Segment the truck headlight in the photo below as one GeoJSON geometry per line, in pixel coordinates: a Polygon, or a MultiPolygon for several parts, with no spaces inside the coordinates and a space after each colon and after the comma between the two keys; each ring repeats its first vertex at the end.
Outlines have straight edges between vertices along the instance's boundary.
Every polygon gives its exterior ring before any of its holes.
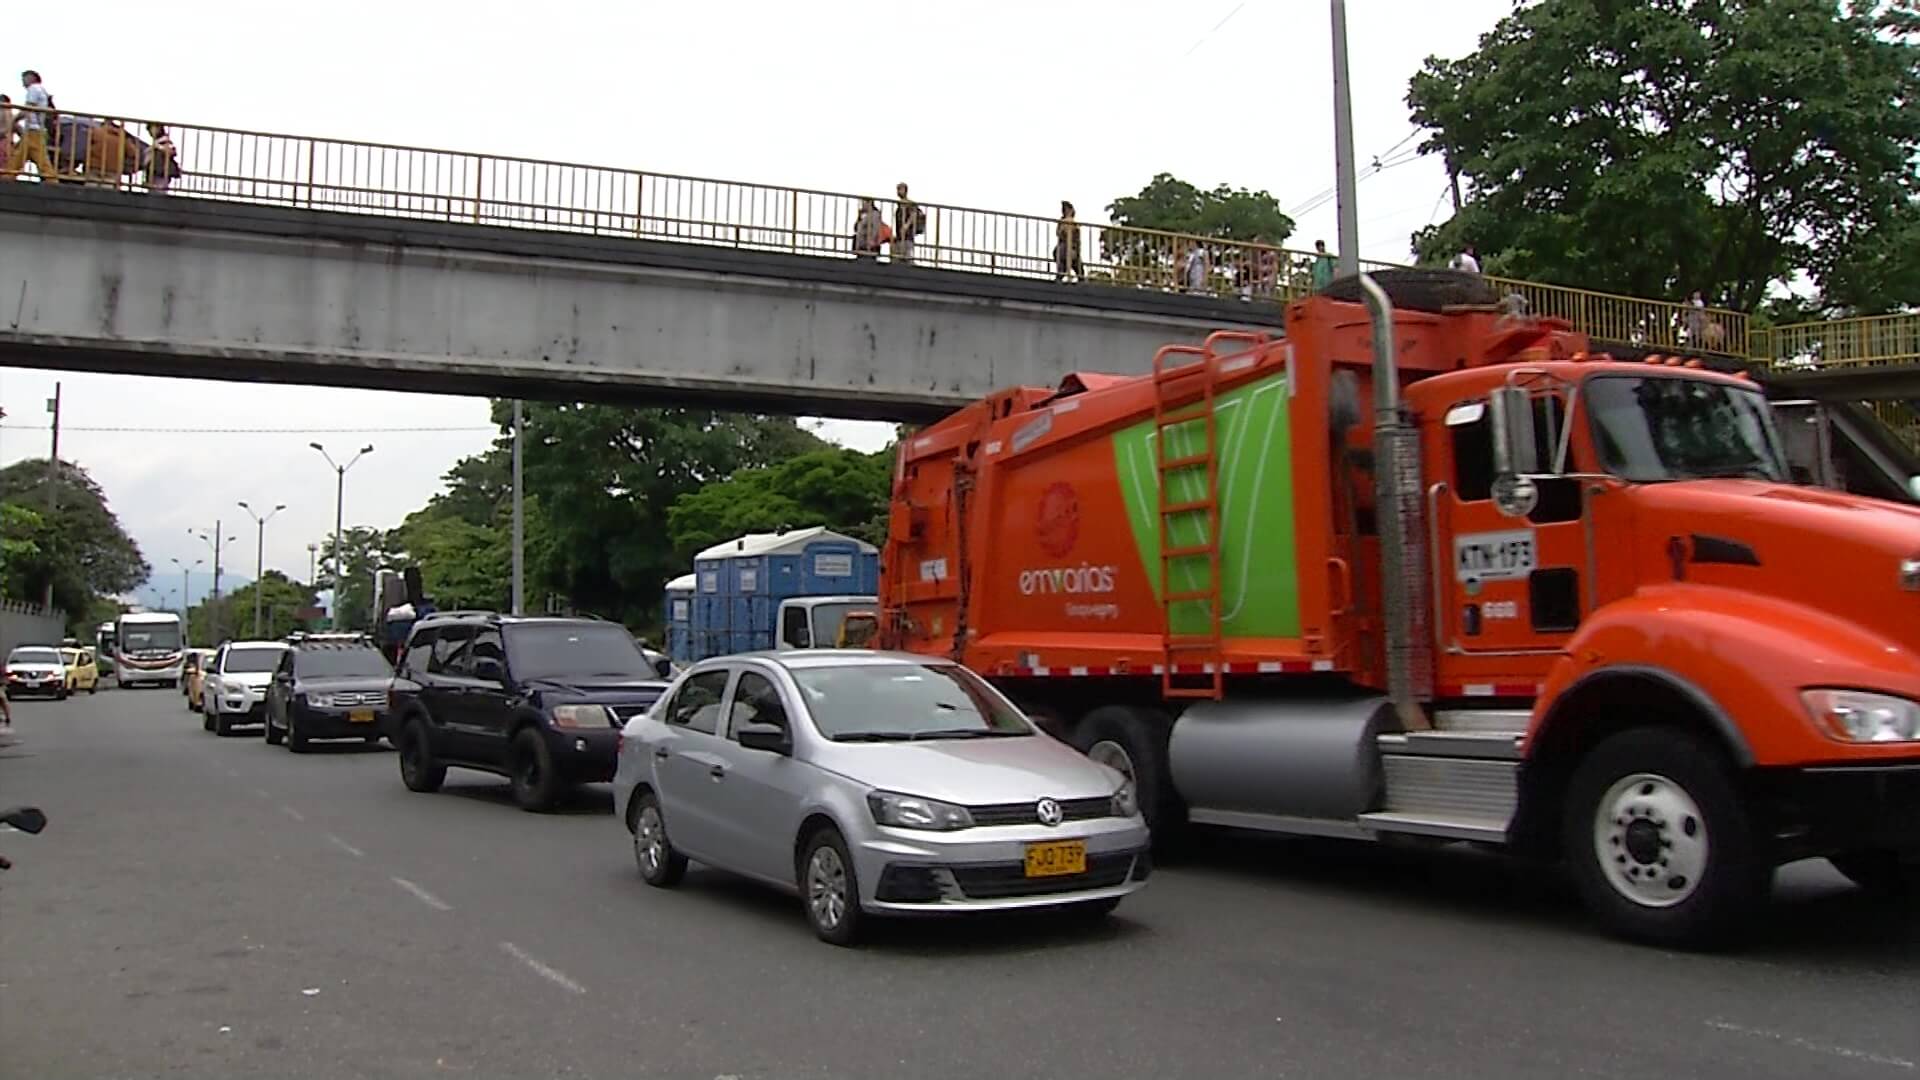
{"type": "Polygon", "coordinates": [[[1920,703],[1894,696],[1855,690],[1815,689],[1802,691],[1802,700],[1809,712],[1828,734],[1843,741],[1858,743],[1888,743],[1920,740],[1920,703]]]}
{"type": "Polygon", "coordinates": [[[1901,588],[1907,591],[1920,591],[1920,556],[1902,559],[1898,568],[1898,581],[1901,588]]]}
{"type": "Polygon", "coordinates": [[[594,704],[557,705],[550,711],[556,727],[574,729],[595,728],[602,729],[612,727],[611,714],[605,706],[594,704]]]}
{"type": "Polygon", "coordinates": [[[935,831],[950,831],[972,827],[974,823],[970,813],[965,807],[925,798],[881,791],[870,793],[867,800],[875,822],[883,826],[935,831]]]}
{"type": "Polygon", "coordinates": [[[1135,816],[1138,811],[1136,791],[1133,781],[1128,780],[1113,794],[1111,804],[1111,814],[1116,817],[1129,818],[1135,816]]]}

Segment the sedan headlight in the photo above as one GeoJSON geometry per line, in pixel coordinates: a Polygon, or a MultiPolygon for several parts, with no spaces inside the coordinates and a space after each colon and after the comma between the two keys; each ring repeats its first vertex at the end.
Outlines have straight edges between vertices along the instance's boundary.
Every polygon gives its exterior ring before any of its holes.
{"type": "Polygon", "coordinates": [[[587,728],[605,729],[613,726],[610,712],[605,706],[596,704],[555,705],[551,711],[554,724],[559,727],[574,729],[587,728]]]}
{"type": "Polygon", "coordinates": [[[1136,792],[1134,783],[1129,779],[1113,794],[1111,804],[1111,814],[1116,817],[1129,818],[1135,816],[1138,811],[1136,792]]]}
{"type": "Polygon", "coordinates": [[[1894,696],[1855,690],[1816,689],[1802,692],[1803,702],[1816,721],[1831,735],[1843,741],[1858,743],[1888,743],[1920,740],[1920,703],[1894,696]]]}
{"type": "Polygon", "coordinates": [[[867,800],[875,822],[883,826],[934,831],[950,831],[972,827],[974,823],[970,813],[965,807],[931,799],[889,792],[880,791],[868,794],[867,800]]]}

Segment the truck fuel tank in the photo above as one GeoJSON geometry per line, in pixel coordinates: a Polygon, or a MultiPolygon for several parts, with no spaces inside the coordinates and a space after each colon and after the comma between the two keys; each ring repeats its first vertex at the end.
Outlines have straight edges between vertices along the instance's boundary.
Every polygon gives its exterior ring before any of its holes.
{"type": "Polygon", "coordinates": [[[1349,821],[1377,806],[1383,783],[1376,736],[1399,729],[1391,707],[1384,695],[1203,702],[1189,707],[1176,721],[1168,747],[1172,783],[1191,809],[1349,821]]]}

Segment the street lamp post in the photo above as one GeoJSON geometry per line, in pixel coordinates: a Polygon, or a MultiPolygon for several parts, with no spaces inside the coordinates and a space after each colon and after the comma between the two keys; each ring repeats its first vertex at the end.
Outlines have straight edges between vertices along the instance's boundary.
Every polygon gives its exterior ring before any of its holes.
{"type": "Polygon", "coordinates": [[[177,558],[170,558],[171,562],[183,572],[183,582],[181,591],[183,623],[188,620],[191,603],[190,594],[190,577],[192,569],[203,564],[205,559],[196,559],[190,565],[177,558]]]}
{"type": "Polygon", "coordinates": [[[335,547],[333,552],[334,568],[334,584],[332,606],[331,629],[340,630],[344,588],[343,527],[344,475],[361,457],[374,451],[372,443],[364,447],[344,465],[336,463],[320,442],[312,442],[309,446],[320,452],[337,474],[335,547]]]}
{"type": "Polygon", "coordinates": [[[209,546],[213,553],[213,586],[210,603],[212,639],[217,645],[221,636],[220,582],[222,574],[222,552],[225,543],[233,542],[234,537],[223,537],[223,523],[217,519],[215,529],[211,535],[188,529],[189,534],[196,536],[209,546]]]}
{"type": "Polygon", "coordinates": [[[254,629],[256,640],[263,636],[262,590],[264,547],[264,528],[266,523],[279,512],[286,508],[285,504],[277,504],[266,515],[262,516],[255,512],[246,501],[240,501],[237,505],[248,513],[256,522],[257,530],[256,564],[254,610],[254,629]]]}

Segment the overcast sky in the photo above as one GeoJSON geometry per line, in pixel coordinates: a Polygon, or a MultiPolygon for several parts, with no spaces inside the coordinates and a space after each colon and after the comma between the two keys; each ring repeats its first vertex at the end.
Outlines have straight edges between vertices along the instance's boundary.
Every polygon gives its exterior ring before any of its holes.
{"type": "MultiPolygon", "coordinates": [[[[1221,182],[1271,190],[1300,224],[1291,246],[1335,240],[1335,206],[1297,212],[1334,185],[1329,26],[1325,0],[1191,0],[1185,4],[1098,0],[973,0],[969,4],[819,0],[804,4],[549,0],[539,4],[336,1],[319,17],[228,0],[172,5],[94,1],[85,20],[99,32],[7,34],[7,71],[36,67],[64,110],[557,159],[837,191],[882,192],[907,179],[919,199],[1052,216],[1063,197],[1082,207],[1082,220],[1105,220],[1104,205],[1164,170],[1205,187],[1221,182]]],[[[228,564],[253,576],[255,528],[235,501],[288,506],[266,529],[265,565],[305,579],[309,545],[333,530],[335,473],[307,443],[320,440],[342,461],[367,442],[377,448],[346,476],[346,523],[391,528],[440,488],[440,475],[459,458],[485,448],[492,435],[485,399],[64,373],[62,457],[87,467],[153,566],[160,598],[181,579],[169,559],[211,559],[192,531],[225,526],[228,564]],[[111,429],[274,429],[269,434],[111,429]]],[[[1354,119],[1361,162],[1411,144],[1404,89],[1426,55],[1462,56],[1511,6],[1510,0],[1349,0],[1354,119]]],[[[1436,160],[1420,159],[1366,178],[1358,188],[1362,255],[1403,261],[1411,232],[1444,215],[1445,178],[1436,160]]],[[[54,373],[0,368],[0,462],[46,455],[45,411],[54,373]]],[[[820,433],[865,450],[885,444],[887,426],[827,421],[820,433]]]]}

